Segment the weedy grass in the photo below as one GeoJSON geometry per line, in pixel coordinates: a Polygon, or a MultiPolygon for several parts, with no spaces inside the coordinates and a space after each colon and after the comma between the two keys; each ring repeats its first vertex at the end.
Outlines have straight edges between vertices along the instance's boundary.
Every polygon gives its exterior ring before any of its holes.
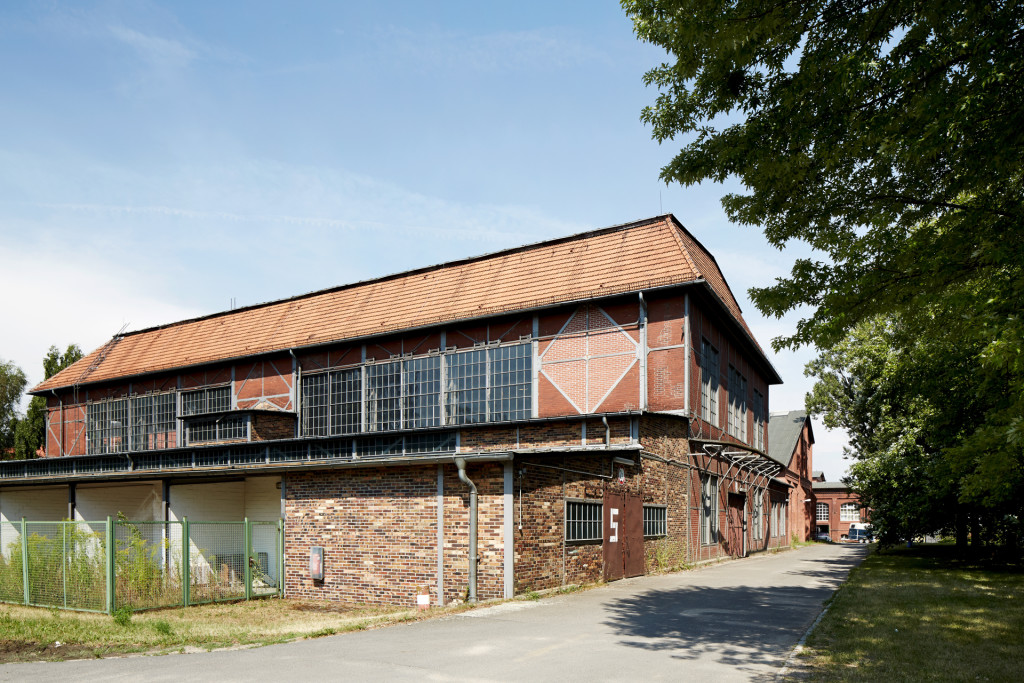
{"type": "Polygon", "coordinates": [[[848,581],[832,598],[828,612],[809,638],[794,677],[818,681],[1024,681],[1024,572],[1020,566],[986,564],[957,561],[954,548],[936,545],[874,553],[852,572],[848,581]]]}
{"type": "Polygon", "coordinates": [[[359,606],[270,599],[254,601],[203,605],[185,608],[132,612],[118,610],[114,617],[104,614],[56,610],[0,604],[0,662],[89,658],[140,652],[156,653],[180,651],[191,648],[207,650],[235,646],[256,646],[358,630],[431,616],[435,612],[415,613],[404,607],[359,606]]]}

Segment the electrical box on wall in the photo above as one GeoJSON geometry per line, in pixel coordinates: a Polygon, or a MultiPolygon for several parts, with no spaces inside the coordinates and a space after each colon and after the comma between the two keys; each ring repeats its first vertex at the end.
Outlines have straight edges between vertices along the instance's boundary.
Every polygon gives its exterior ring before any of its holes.
{"type": "Polygon", "coordinates": [[[324,580],[324,566],[323,562],[324,556],[324,548],[320,546],[310,546],[309,565],[310,579],[320,581],[324,580]]]}

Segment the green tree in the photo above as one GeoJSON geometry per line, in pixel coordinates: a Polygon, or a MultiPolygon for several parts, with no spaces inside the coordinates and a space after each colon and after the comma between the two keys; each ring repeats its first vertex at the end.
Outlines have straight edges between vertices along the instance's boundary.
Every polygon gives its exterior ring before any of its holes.
{"type": "Polygon", "coordinates": [[[0,360],[0,459],[5,459],[9,449],[13,448],[15,431],[19,422],[18,415],[18,408],[27,383],[26,377],[23,371],[12,362],[0,360]]]}
{"type": "MultiPolygon", "coordinates": [[[[18,422],[14,435],[15,457],[19,459],[28,459],[36,457],[38,451],[45,443],[46,399],[35,395],[30,402],[25,418],[18,422]]],[[[62,354],[57,346],[51,346],[43,361],[44,379],[48,379],[84,356],[78,344],[70,344],[62,354]]]]}
{"type": "MultiPolygon", "coordinates": [[[[762,228],[769,242],[780,249],[792,240],[807,242],[818,256],[796,260],[788,277],[750,292],[756,306],[767,315],[806,312],[791,335],[772,341],[776,348],[813,344],[826,352],[854,339],[858,326],[880,318],[896,326],[886,342],[933,373],[916,372],[903,361],[900,390],[889,398],[958,414],[959,403],[971,405],[972,421],[961,424],[935,452],[934,476],[946,476],[960,504],[978,506],[994,517],[1013,506],[1024,468],[1024,179],[1024,3],[882,0],[769,3],[752,0],[712,3],[689,0],[623,0],[638,37],[667,49],[670,58],[647,73],[644,82],[659,89],[657,100],[641,114],[659,141],[684,138],[683,150],[661,171],[662,180],[686,184],[737,177],[747,189],[722,199],[730,220],[762,228]],[[951,392],[958,384],[947,366],[970,378],[969,396],[951,392]],[[952,340],[944,327],[951,324],[960,334],[952,340]],[[942,343],[918,345],[917,340],[941,339],[942,343]]],[[[869,463],[854,468],[855,484],[869,463]]],[[[915,411],[906,420],[929,417],[915,411]]]]}

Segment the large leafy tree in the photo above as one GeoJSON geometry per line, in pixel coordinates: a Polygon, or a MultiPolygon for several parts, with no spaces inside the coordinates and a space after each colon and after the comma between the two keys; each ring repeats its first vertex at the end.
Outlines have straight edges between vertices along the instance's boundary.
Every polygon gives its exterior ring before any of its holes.
{"type": "MultiPolygon", "coordinates": [[[[799,3],[753,1],[623,0],[638,37],[666,48],[669,59],[646,74],[645,81],[659,90],[656,102],[642,113],[658,141],[682,138],[683,149],[661,172],[665,182],[694,183],[737,176],[747,190],[722,199],[732,221],[759,227],[776,248],[798,239],[813,247],[817,256],[795,261],[790,276],[750,294],[764,314],[807,313],[790,336],[774,340],[776,348],[813,344],[826,351],[854,342],[860,325],[882,318],[901,332],[883,338],[894,352],[934,370],[952,366],[971,379],[968,396],[952,393],[953,372],[914,373],[905,361],[900,396],[937,411],[970,402],[972,418],[935,449],[936,477],[944,472],[957,499],[997,513],[1010,506],[1024,479],[1024,322],[1024,171],[1024,3],[884,0],[823,0],[799,3]],[[950,340],[943,326],[953,325],[960,335],[950,340]],[[930,346],[915,343],[932,337],[946,341],[930,346]]],[[[924,419],[916,412],[904,420],[924,419]]]]}
{"type": "Polygon", "coordinates": [[[13,448],[15,431],[19,422],[18,415],[18,407],[27,383],[25,373],[12,362],[0,360],[0,459],[6,459],[9,450],[13,448]]]}
{"type": "MultiPolygon", "coordinates": [[[[25,418],[19,421],[14,436],[15,457],[19,459],[28,459],[36,457],[37,452],[45,443],[46,399],[35,395],[30,402],[25,418]]],[[[45,379],[48,379],[83,357],[82,351],[77,344],[70,344],[62,354],[57,346],[51,346],[43,362],[45,379]]]]}

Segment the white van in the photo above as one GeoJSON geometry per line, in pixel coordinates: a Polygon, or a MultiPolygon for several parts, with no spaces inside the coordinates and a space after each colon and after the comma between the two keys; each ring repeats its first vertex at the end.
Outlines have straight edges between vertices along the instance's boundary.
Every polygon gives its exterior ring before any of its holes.
{"type": "Polygon", "coordinates": [[[873,541],[873,534],[871,525],[868,523],[851,523],[847,538],[847,542],[856,543],[868,543],[873,541]]]}

